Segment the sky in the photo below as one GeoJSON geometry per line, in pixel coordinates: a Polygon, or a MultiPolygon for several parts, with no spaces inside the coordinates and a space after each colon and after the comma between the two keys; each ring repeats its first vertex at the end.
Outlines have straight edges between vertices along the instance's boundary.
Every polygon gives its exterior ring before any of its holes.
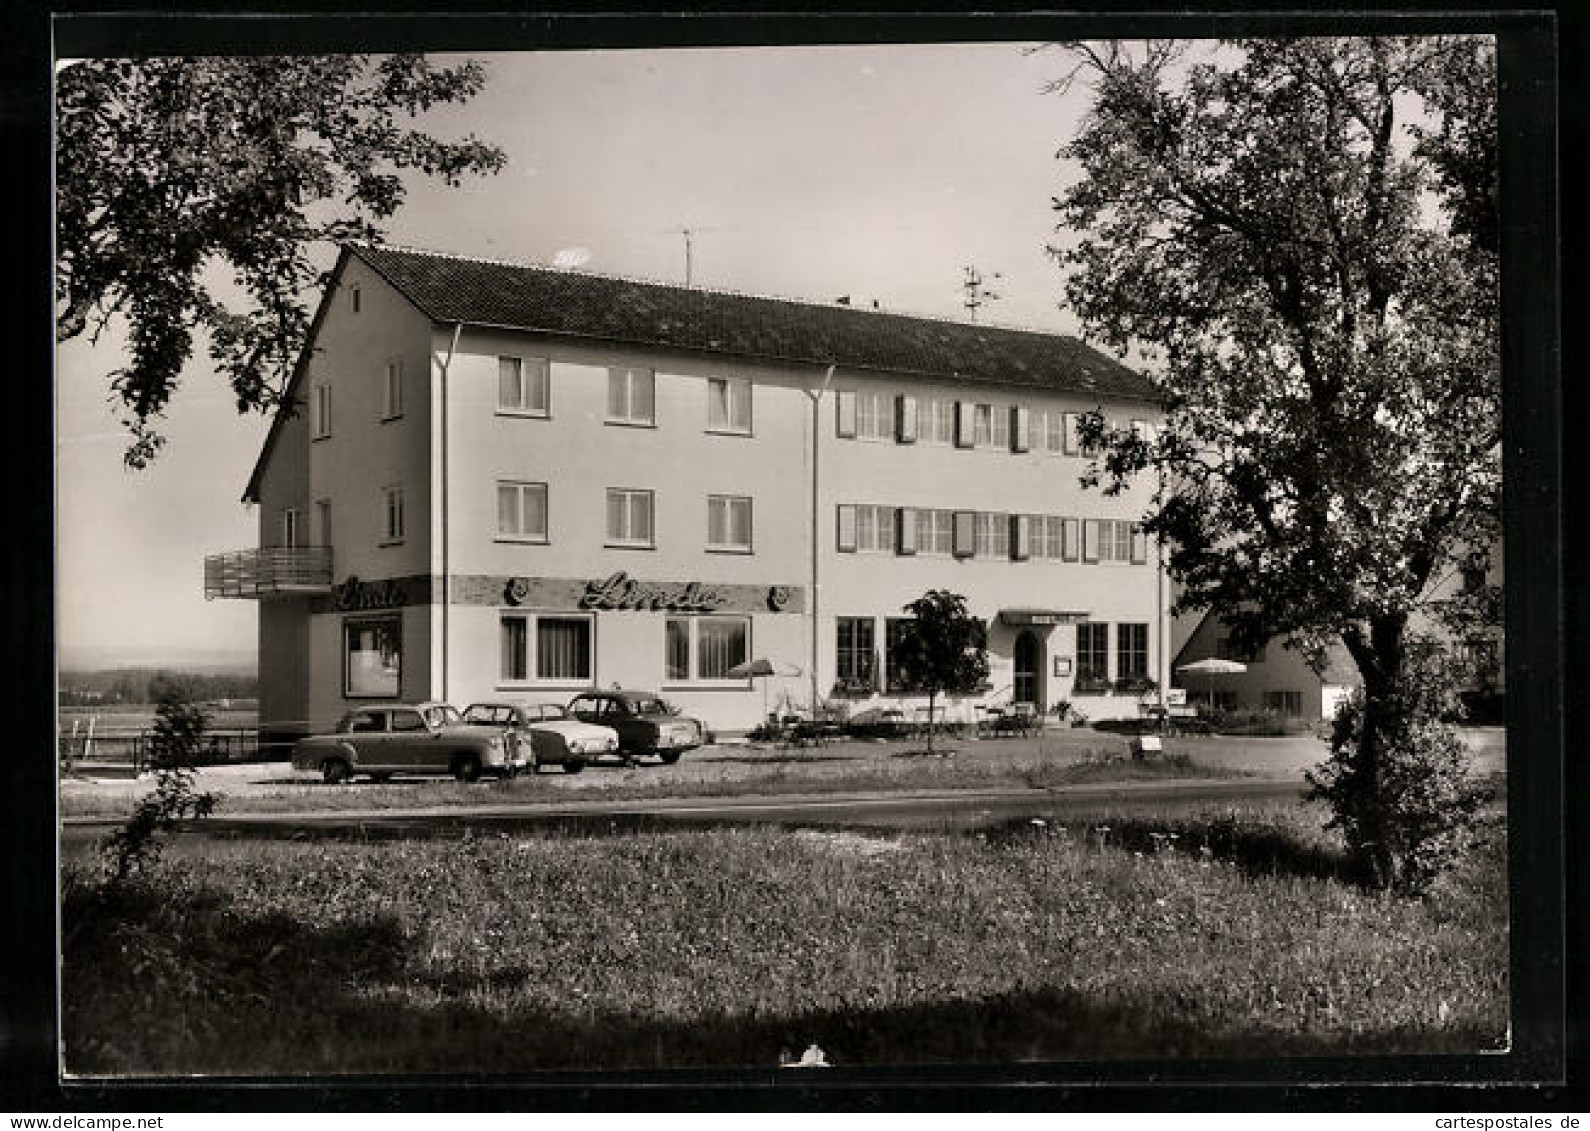
{"type": "MultiPolygon", "coordinates": [[[[1065,69],[1061,55],[1010,43],[486,54],[487,88],[466,105],[440,108],[421,121],[430,132],[451,138],[472,132],[507,152],[506,169],[455,188],[418,179],[386,233],[393,244],[521,262],[580,261],[583,269],[683,284],[687,227],[694,285],[824,302],[848,294],[858,306],[964,319],[963,266],[975,265],[999,297],[979,310],[979,321],[1074,333],[1080,328],[1061,308],[1062,275],[1044,248],[1057,238],[1051,200],[1065,185],[1069,169],[1055,154],[1079,123],[1086,92],[1044,93],[1044,85],[1065,69]]],[[[225,385],[198,355],[188,366],[162,426],[169,444],[149,470],[129,473],[120,463],[125,442],[108,401],[107,374],[122,362],[115,333],[62,345],[57,352],[57,512],[58,648],[62,667],[139,662],[247,662],[255,654],[256,602],[203,599],[203,556],[257,545],[257,518],[240,501],[269,421],[237,414],[225,385]]]]}

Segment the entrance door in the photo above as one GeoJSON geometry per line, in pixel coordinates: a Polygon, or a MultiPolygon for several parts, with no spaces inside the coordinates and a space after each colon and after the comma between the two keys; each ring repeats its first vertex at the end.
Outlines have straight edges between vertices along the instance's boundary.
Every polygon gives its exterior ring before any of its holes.
{"type": "Polygon", "coordinates": [[[1019,703],[1029,703],[1041,710],[1042,649],[1034,633],[1023,630],[1016,639],[1014,649],[1013,701],[1019,703]]]}

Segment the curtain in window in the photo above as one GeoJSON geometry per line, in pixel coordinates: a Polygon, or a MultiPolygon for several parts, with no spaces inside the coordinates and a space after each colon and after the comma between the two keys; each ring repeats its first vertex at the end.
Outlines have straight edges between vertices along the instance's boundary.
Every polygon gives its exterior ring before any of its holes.
{"type": "Polygon", "coordinates": [[[666,679],[671,682],[684,681],[690,679],[690,625],[688,620],[678,619],[671,619],[666,622],[665,646],[666,656],[666,679]]]}
{"type": "Polygon", "coordinates": [[[546,488],[541,485],[521,485],[521,504],[522,508],[520,533],[528,536],[545,538],[547,534],[547,505],[546,488]]]}
{"type": "Polygon", "coordinates": [[[498,517],[498,534],[515,535],[522,533],[519,502],[519,489],[517,485],[499,484],[497,491],[498,517]]]}
{"type": "Polygon", "coordinates": [[[536,622],[537,676],[543,679],[572,679],[583,680],[590,678],[591,621],[581,618],[562,618],[542,617],[536,622]]]}
{"type": "Polygon", "coordinates": [[[345,626],[347,694],[353,696],[395,696],[399,695],[401,650],[400,622],[394,618],[389,620],[352,623],[345,626]]]}
{"type": "Polygon", "coordinates": [[[516,357],[499,357],[499,407],[513,409],[518,409],[524,407],[522,360],[516,357]]]}
{"type": "Polygon", "coordinates": [[[516,617],[503,617],[501,624],[501,678],[510,681],[520,681],[528,679],[526,618],[516,617]]]}
{"type": "Polygon", "coordinates": [[[747,660],[748,622],[742,619],[716,618],[702,618],[697,621],[699,679],[725,679],[729,669],[747,660]]]}

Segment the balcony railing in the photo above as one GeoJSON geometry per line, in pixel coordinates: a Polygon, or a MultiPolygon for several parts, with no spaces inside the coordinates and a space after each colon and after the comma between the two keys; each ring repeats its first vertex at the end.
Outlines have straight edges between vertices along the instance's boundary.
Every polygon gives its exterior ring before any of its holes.
{"type": "Polygon", "coordinates": [[[266,547],[206,556],[204,578],[206,599],[223,598],[240,598],[251,599],[281,594],[328,594],[332,587],[332,549],[326,546],[311,547],[266,547]]]}

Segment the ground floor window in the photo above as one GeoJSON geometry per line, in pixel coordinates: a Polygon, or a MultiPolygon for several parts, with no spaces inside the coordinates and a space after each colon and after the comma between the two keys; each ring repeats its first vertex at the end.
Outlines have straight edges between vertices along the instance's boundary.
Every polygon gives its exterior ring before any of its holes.
{"type": "Polygon", "coordinates": [[[1117,626],[1117,676],[1120,681],[1140,682],[1148,679],[1148,625],[1144,623],[1122,623],[1117,626]]]}
{"type": "Polygon", "coordinates": [[[874,620],[869,617],[838,617],[837,622],[836,647],[836,679],[842,684],[858,685],[871,683],[874,658],[874,620]]]}
{"type": "Polygon", "coordinates": [[[567,616],[508,614],[501,618],[501,651],[500,672],[503,682],[524,682],[532,679],[567,682],[585,682],[591,680],[593,667],[593,635],[591,618],[582,616],[567,616]]]}
{"type": "Polygon", "coordinates": [[[1108,678],[1108,624],[1101,622],[1085,622],[1077,624],[1077,660],[1076,687],[1078,691],[1103,690],[1108,678]]]}
{"type": "Polygon", "coordinates": [[[396,697],[400,694],[401,678],[401,618],[397,616],[344,622],[344,696],[350,698],[396,697]]]}
{"type": "Polygon", "coordinates": [[[671,682],[730,679],[729,670],[746,662],[749,657],[750,619],[745,617],[712,617],[670,618],[665,627],[666,679],[671,682]]]}
{"type": "Polygon", "coordinates": [[[1264,707],[1268,710],[1275,711],[1285,716],[1292,717],[1298,717],[1302,715],[1302,695],[1300,691],[1288,690],[1266,691],[1264,695],[1264,707]]]}

